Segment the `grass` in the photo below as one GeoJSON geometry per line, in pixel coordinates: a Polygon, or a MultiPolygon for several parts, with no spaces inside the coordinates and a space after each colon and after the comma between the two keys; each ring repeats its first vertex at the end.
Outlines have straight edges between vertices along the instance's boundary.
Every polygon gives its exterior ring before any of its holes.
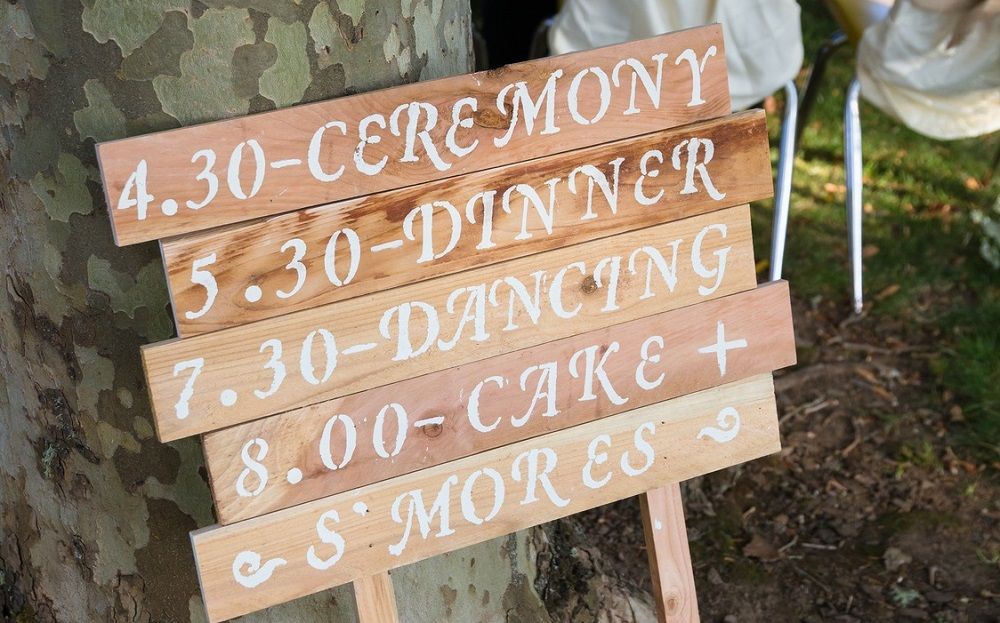
{"type": "MultiPolygon", "coordinates": [[[[967,423],[956,435],[965,446],[984,452],[989,461],[1000,461],[1000,274],[979,255],[982,232],[972,219],[973,210],[989,211],[1000,194],[1000,175],[984,183],[1000,143],[998,135],[948,142],[924,138],[863,101],[861,106],[864,164],[864,196],[865,294],[871,322],[889,319],[928,326],[940,338],[936,345],[940,354],[935,367],[940,392],[952,394],[967,423]]],[[[792,215],[789,225],[784,274],[801,300],[837,300],[847,315],[850,283],[846,239],[842,123],[844,93],[853,73],[853,50],[845,46],[830,61],[821,92],[802,136],[793,178],[792,215]]],[[[803,2],[803,25],[807,67],[816,50],[837,27],[819,2],[803,2]]],[[[759,257],[766,258],[770,247],[771,204],[763,202],[755,206],[755,241],[759,257]]],[[[778,143],[780,115],[770,115],[772,146],[778,143]]]]}

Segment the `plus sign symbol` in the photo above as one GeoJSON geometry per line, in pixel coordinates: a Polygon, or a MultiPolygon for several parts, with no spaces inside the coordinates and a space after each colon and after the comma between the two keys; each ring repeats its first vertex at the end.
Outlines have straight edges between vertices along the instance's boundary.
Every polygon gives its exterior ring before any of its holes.
{"type": "Polygon", "coordinates": [[[701,348],[697,351],[702,354],[715,354],[719,369],[720,377],[724,377],[726,373],[727,359],[727,351],[744,348],[748,346],[746,339],[726,340],[724,323],[718,320],[716,342],[701,348]]]}

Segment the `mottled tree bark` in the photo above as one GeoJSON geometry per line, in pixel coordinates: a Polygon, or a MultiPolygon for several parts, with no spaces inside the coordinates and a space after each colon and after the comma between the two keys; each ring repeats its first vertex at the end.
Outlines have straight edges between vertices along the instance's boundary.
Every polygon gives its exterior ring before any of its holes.
{"type": "MultiPolygon", "coordinates": [[[[160,258],[154,244],[115,248],[96,169],[95,142],[466,71],[471,67],[468,0],[112,0],[3,0],[0,4],[0,252],[5,268],[4,290],[0,295],[0,482],[3,486],[0,537],[0,608],[3,621],[118,622],[203,621],[187,532],[214,521],[198,440],[160,444],[154,436],[138,354],[140,345],[173,335],[160,258]]],[[[526,534],[519,534],[401,569],[394,576],[404,621],[546,621],[534,590],[526,534]]],[[[244,620],[305,623],[353,620],[353,598],[344,588],[248,617],[244,620]]]]}

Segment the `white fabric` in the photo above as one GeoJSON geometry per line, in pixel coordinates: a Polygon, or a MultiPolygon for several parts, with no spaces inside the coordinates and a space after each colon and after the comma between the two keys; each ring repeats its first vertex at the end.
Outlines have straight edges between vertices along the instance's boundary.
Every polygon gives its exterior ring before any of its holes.
{"type": "Polygon", "coordinates": [[[1000,129],[1000,4],[994,0],[985,2],[919,3],[899,0],[887,19],[866,29],[858,46],[858,74],[864,98],[916,131],[933,138],[951,139],[983,135],[1000,129]]]}
{"type": "Polygon", "coordinates": [[[802,65],[803,57],[799,5],[793,0],[568,0],[555,18],[548,37],[551,54],[560,54],[650,37],[672,31],[718,22],[723,26],[733,110],[741,110],[758,102],[795,77],[802,65]]]}

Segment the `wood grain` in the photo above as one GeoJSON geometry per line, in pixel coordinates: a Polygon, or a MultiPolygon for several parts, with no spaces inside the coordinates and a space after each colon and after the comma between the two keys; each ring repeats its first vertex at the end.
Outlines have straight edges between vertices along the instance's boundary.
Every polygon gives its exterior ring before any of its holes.
{"type": "Polygon", "coordinates": [[[765,375],[613,416],[228,526],[209,528],[192,534],[202,591],[210,622],[221,621],[390,569],[652,489],[776,452],[780,446],[771,375],[765,375]],[[421,509],[428,512],[423,531],[420,525],[421,509]],[[640,445],[648,442],[648,455],[640,445]]]}
{"type": "Polygon", "coordinates": [[[232,425],[416,376],[672,309],[754,287],[755,278],[748,206],[742,206],[505,262],[209,334],[147,346],[142,352],[159,438],[164,441],[232,425]],[[671,287],[648,258],[650,249],[658,249],[670,264],[674,247],[677,251],[676,280],[671,287]],[[416,355],[399,348],[397,308],[415,302],[410,313],[409,339],[416,355]],[[514,294],[512,277],[522,283],[529,299],[539,283],[539,307],[529,312],[514,294]],[[429,314],[438,314],[439,340],[430,340],[429,314]],[[627,270],[629,255],[641,248],[647,249],[636,254],[634,275],[627,270]],[[328,367],[324,346],[331,345],[328,353],[339,353],[328,367]],[[619,280],[611,278],[615,262],[619,262],[619,280]],[[277,345],[280,340],[282,357],[276,357],[277,345]],[[487,300],[495,286],[494,301],[487,300]]]}
{"type": "Polygon", "coordinates": [[[772,196],[772,184],[766,126],[763,111],[754,111],[527,162],[285,214],[249,224],[218,229],[165,240],[161,243],[178,333],[185,337],[276,316],[471,268],[691,216],[772,196]],[[685,192],[689,157],[700,163],[705,159],[706,140],[714,152],[705,166],[716,193],[707,192],[703,179],[693,175],[696,192],[685,192]],[[197,261],[199,270],[210,272],[219,289],[208,308],[206,286],[192,280],[197,261]],[[517,186],[529,185],[546,207],[553,205],[551,221],[546,222],[517,186]],[[424,239],[423,205],[433,206],[432,236],[424,239]],[[592,189],[589,175],[604,177],[612,191],[610,200],[596,184],[592,189]],[[688,149],[692,137],[704,142],[693,154],[688,149]],[[357,237],[356,256],[349,245],[350,231],[357,237]],[[488,200],[491,228],[483,229],[488,200]],[[327,264],[332,257],[334,281],[328,276],[327,264]],[[285,268],[295,258],[302,268],[285,268]],[[681,157],[672,164],[674,151],[681,157]],[[205,257],[215,260],[202,266],[205,257]]]}
{"type": "Polygon", "coordinates": [[[353,584],[359,623],[394,623],[398,622],[398,617],[392,580],[389,572],[385,571],[354,580],[353,584]]]}
{"type": "Polygon", "coordinates": [[[652,582],[652,592],[656,605],[658,623],[697,623],[699,619],[696,590],[684,516],[683,503],[679,483],[673,483],[650,490],[639,496],[647,552],[652,582]]]}
{"type": "Polygon", "coordinates": [[[202,440],[219,523],[224,525],[470,455],[507,444],[722,384],[779,369],[795,363],[795,347],[787,282],[773,282],[753,290],[459,366],[206,434],[202,440]],[[589,347],[599,354],[610,350],[603,368],[614,396],[584,372],[581,358],[576,378],[568,365],[575,354],[589,347]],[[258,439],[268,446],[266,457],[258,461],[267,474],[266,484],[253,496],[240,495],[236,486],[242,476],[247,490],[256,490],[261,476],[247,473],[242,448],[258,439]],[[727,339],[746,339],[747,347],[728,351],[725,376],[721,374],[716,355],[698,350],[717,341],[717,325],[722,322],[727,339]],[[348,464],[341,464],[345,449],[345,430],[342,418],[332,425],[324,444],[324,431],[333,416],[350,418],[356,431],[356,447],[348,464]],[[397,403],[405,412],[404,437],[394,454],[400,429],[396,411],[385,406],[397,403]],[[336,469],[329,469],[319,449],[329,447],[336,469]],[[535,398],[537,389],[546,394],[550,386],[542,378],[554,379],[554,395],[535,398]],[[470,397],[482,383],[473,408],[479,418],[469,417],[470,397]],[[586,384],[594,384],[592,400],[583,400],[586,384]],[[442,418],[440,423],[425,425],[433,418],[442,418]],[[551,373],[541,371],[549,364],[551,373]]]}
{"type": "MultiPolygon", "coordinates": [[[[494,70],[413,84],[238,118],[98,144],[97,151],[116,241],[120,246],[190,232],[521,161],[728,114],[730,105],[721,27],[712,25],[634,42],[513,65],[494,70]],[[667,54],[662,63],[662,89],[654,105],[640,80],[636,86],[635,107],[631,102],[633,70],[626,66],[618,72],[618,87],[612,83],[617,63],[632,58],[656,79],[658,54],[667,54]],[[144,161],[146,192],[152,196],[143,219],[139,219],[138,205],[117,209],[124,189],[144,161]],[[359,123],[372,114],[382,115],[365,132],[381,141],[364,145],[363,161],[375,166],[384,156],[387,162],[378,173],[364,173],[354,159],[362,138],[359,123]],[[533,105],[541,103],[536,119],[513,104],[518,82],[524,82],[533,105]],[[548,123],[548,100],[540,98],[550,77],[561,70],[554,83],[552,115],[548,123]],[[685,53],[705,64],[700,79],[700,96],[696,93],[691,65],[685,53]],[[310,162],[309,149],[319,130],[335,122],[316,141],[316,157],[310,162]],[[476,108],[454,106],[464,98],[475,98],[476,108]],[[212,180],[216,181],[215,195],[204,205],[212,180]],[[510,134],[509,142],[498,146],[495,140],[510,134]],[[470,127],[455,125],[456,115],[470,127]],[[408,108],[415,103],[426,103],[427,108],[408,108]],[[229,170],[234,170],[235,184],[229,182],[229,170]],[[454,125],[451,147],[446,137],[454,125]],[[259,170],[260,184],[251,183],[259,170]],[[525,120],[534,119],[530,133],[525,120]],[[323,182],[320,176],[336,176],[340,176],[323,182]],[[408,150],[404,138],[413,136],[408,150]],[[569,95],[575,82],[575,98],[569,95]]],[[[132,200],[139,195],[133,187],[126,196],[132,200]]]]}

